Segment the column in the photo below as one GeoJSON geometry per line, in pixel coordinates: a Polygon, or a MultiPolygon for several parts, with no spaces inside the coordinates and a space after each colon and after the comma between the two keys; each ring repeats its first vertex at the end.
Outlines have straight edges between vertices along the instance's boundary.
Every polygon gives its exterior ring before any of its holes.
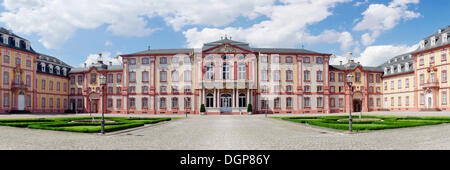
{"type": "Polygon", "coordinates": [[[233,89],[232,98],[232,107],[235,108],[235,99],[236,89],[233,89]]]}
{"type": "Polygon", "coordinates": [[[247,100],[246,104],[247,104],[246,108],[250,103],[250,89],[247,89],[246,102],[247,100]]]}
{"type": "Polygon", "coordinates": [[[214,97],[213,104],[213,108],[216,108],[217,106],[217,100],[215,99],[217,99],[216,95],[217,97],[217,93],[216,90],[218,89],[214,89],[214,97]]]}
{"type": "Polygon", "coordinates": [[[202,89],[202,99],[201,97],[202,104],[203,104],[207,103],[205,101],[206,98],[205,93],[205,89],[202,89]]]}

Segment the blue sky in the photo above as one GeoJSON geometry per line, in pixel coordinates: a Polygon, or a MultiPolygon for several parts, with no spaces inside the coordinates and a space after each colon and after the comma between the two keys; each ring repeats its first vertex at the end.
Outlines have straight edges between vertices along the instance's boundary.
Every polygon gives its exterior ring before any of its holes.
{"type": "Polygon", "coordinates": [[[236,40],[249,42],[252,47],[272,47],[299,48],[303,44],[307,50],[336,54],[338,59],[343,59],[348,52],[352,52],[364,64],[377,64],[386,59],[413,49],[420,40],[434,33],[440,28],[450,25],[450,0],[379,0],[375,1],[355,0],[341,0],[331,1],[323,0],[307,2],[291,0],[266,0],[230,1],[226,3],[215,0],[199,0],[184,1],[185,5],[177,5],[182,1],[170,0],[166,2],[132,0],[134,4],[113,0],[104,0],[92,1],[82,0],[70,4],[70,0],[51,0],[47,2],[36,0],[3,0],[0,7],[0,26],[10,29],[17,34],[28,39],[35,51],[57,57],[69,64],[76,67],[92,60],[96,54],[103,52],[108,57],[146,50],[150,46],[155,49],[196,47],[200,44],[219,39],[221,35],[228,34],[236,40]],[[361,37],[367,33],[367,44],[361,37]],[[114,11],[109,7],[116,7],[114,11]],[[197,8],[206,10],[193,10],[197,8]],[[387,13],[391,15],[382,16],[387,13]]]}

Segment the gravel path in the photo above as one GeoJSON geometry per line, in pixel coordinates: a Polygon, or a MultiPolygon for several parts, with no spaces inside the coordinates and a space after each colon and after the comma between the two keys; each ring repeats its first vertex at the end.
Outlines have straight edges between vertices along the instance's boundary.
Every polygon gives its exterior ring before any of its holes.
{"type": "MultiPolygon", "coordinates": [[[[51,150],[55,149],[74,150],[121,150],[125,149],[140,150],[260,150],[335,150],[348,149],[352,150],[367,149],[371,150],[386,149],[390,150],[404,149],[409,150],[414,149],[423,150],[433,149],[446,150],[450,149],[450,124],[431,126],[376,131],[365,133],[353,134],[327,129],[314,127],[276,119],[266,118],[262,115],[256,116],[192,116],[188,118],[139,129],[129,132],[102,136],[98,134],[87,134],[29,129],[0,126],[0,149],[5,150],[13,149],[26,150],[51,150]]],[[[1,115],[0,119],[14,118],[49,117],[47,115],[1,115]]],[[[435,113],[435,116],[450,116],[450,113],[435,113]]],[[[67,117],[67,115],[60,115],[57,117],[67,117]]]]}

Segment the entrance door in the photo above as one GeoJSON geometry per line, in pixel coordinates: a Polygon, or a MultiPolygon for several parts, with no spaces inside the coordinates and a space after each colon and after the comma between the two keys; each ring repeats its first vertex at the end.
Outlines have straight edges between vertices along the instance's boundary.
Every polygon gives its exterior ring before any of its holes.
{"type": "Polygon", "coordinates": [[[96,101],[95,101],[93,102],[92,102],[91,106],[92,106],[90,110],[92,110],[89,112],[94,113],[98,113],[98,105],[96,101]]]}
{"type": "Polygon", "coordinates": [[[353,111],[356,112],[361,112],[362,110],[362,101],[360,100],[354,100],[353,103],[353,111]]]}
{"type": "Polygon", "coordinates": [[[18,110],[21,111],[25,110],[25,95],[21,94],[22,95],[18,95],[18,110]]]}
{"type": "Polygon", "coordinates": [[[232,102],[232,96],[229,94],[224,94],[222,95],[221,96],[221,103],[220,101],[221,112],[231,112],[232,102]]]}

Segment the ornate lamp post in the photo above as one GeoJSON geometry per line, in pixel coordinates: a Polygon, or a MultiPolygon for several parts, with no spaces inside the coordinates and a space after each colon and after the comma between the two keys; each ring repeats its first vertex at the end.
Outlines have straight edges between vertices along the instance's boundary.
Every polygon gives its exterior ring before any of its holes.
{"type": "Polygon", "coordinates": [[[349,110],[349,129],[351,133],[352,131],[352,117],[351,113],[352,109],[352,88],[353,80],[353,76],[351,73],[347,75],[347,83],[349,87],[349,107],[350,105],[349,110]]]}
{"type": "Polygon", "coordinates": [[[105,101],[105,97],[106,95],[105,91],[106,81],[106,77],[102,74],[100,74],[100,83],[102,90],[102,114],[101,129],[101,133],[103,134],[105,133],[104,129],[105,123],[104,116],[104,112],[105,104],[104,106],[105,101]]]}

